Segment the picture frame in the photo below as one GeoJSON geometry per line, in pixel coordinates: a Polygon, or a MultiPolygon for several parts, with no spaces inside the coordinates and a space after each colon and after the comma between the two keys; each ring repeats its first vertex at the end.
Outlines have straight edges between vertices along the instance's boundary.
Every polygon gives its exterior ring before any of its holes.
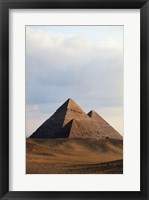
{"type": "Polygon", "coordinates": [[[149,198],[149,193],[148,191],[149,187],[148,183],[149,179],[149,174],[148,170],[149,164],[149,149],[148,144],[149,140],[148,133],[148,115],[149,111],[148,106],[149,96],[148,87],[149,83],[148,76],[149,59],[148,57],[149,41],[148,37],[149,31],[149,4],[148,0],[132,0],[128,1],[124,0],[94,0],[96,1],[88,0],[77,1],[75,0],[63,1],[43,0],[0,0],[0,11],[1,15],[0,20],[0,44],[1,48],[0,71],[1,76],[0,81],[1,81],[0,88],[0,130],[0,139],[1,143],[0,148],[1,148],[0,153],[0,197],[3,199],[51,199],[55,198],[56,199],[96,199],[129,199],[133,198],[137,200],[144,200],[149,198]],[[78,9],[98,9],[96,8],[105,9],[140,9],[141,21],[141,31],[140,29],[141,37],[141,50],[140,48],[141,56],[141,84],[141,97],[140,95],[141,103],[141,113],[140,111],[141,127],[140,133],[141,135],[141,139],[140,143],[141,147],[141,161],[140,165],[141,173],[140,171],[141,177],[140,176],[141,184],[141,191],[128,191],[124,192],[116,191],[110,192],[98,191],[94,192],[88,191],[74,192],[58,191],[48,192],[50,191],[42,192],[25,191],[20,192],[16,191],[9,191],[9,122],[9,103],[9,80],[10,76],[9,72],[9,9],[46,9],[48,8],[52,9],[56,8],[61,9],[71,9],[69,8],[78,9]]]}

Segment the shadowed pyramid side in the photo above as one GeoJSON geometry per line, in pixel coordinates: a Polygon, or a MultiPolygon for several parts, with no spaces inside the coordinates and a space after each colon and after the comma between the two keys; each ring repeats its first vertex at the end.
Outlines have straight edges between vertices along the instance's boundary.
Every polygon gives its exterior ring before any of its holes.
{"type": "Polygon", "coordinates": [[[56,138],[68,138],[70,133],[71,127],[72,129],[72,124],[73,120],[72,120],[68,122],[59,132],[55,133],[56,138]]]}

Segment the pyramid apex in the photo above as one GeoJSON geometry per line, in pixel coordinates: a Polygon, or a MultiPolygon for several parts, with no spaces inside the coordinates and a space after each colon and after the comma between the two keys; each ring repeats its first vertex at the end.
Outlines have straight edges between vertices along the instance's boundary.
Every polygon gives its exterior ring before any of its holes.
{"type": "Polygon", "coordinates": [[[88,113],[98,113],[96,111],[92,110],[88,113]]]}
{"type": "Polygon", "coordinates": [[[68,101],[75,101],[71,98],[68,98],[68,101]]]}
{"type": "Polygon", "coordinates": [[[82,108],[72,99],[70,98],[68,99],[59,107],[57,111],[61,111],[64,110],[62,111],[71,110],[81,112],[83,112],[82,108]]]}
{"type": "Polygon", "coordinates": [[[66,99],[68,100],[63,103],[66,104],[66,107],[71,107],[69,106],[77,105],[77,104],[72,98],[68,98],[70,99],[66,99]]]}
{"type": "Polygon", "coordinates": [[[95,115],[93,114],[98,115],[98,113],[96,111],[92,110],[88,112],[90,113],[86,114],[90,117],[92,117],[92,115],[95,115]]]}
{"type": "Polygon", "coordinates": [[[74,102],[75,103],[73,99],[71,98],[70,98],[65,102],[69,101],[67,102],[74,102]]]}

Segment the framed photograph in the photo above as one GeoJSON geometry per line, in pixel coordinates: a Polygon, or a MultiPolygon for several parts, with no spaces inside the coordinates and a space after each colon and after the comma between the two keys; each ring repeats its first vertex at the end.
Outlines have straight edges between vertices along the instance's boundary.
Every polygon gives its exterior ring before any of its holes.
{"type": "Polygon", "coordinates": [[[1,129],[0,172],[1,187],[0,194],[1,199],[51,199],[55,198],[82,199],[88,198],[109,199],[149,199],[148,184],[149,179],[148,166],[149,160],[148,137],[148,50],[149,4],[147,0],[134,0],[127,2],[123,0],[104,1],[100,0],[94,1],[89,0],[83,1],[21,0],[1,0],[0,9],[1,16],[0,20],[1,52],[1,72],[1,100],[0,125],[1,129]]]}

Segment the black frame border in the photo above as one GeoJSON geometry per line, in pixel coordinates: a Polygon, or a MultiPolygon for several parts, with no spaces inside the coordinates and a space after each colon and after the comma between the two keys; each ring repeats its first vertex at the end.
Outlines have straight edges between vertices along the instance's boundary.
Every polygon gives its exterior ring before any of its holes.
{"type": "Polygon", "coordinates": [[[132,197],[136,200],[145,200],[149,199],[149,171],[148,173],[149,165],[149,127],[148,123],[149,115],[149,69],[148,71],[149,63],[149,0],[0,0],[0,199],[13,199],[11,200],[19,199],[27,199],[29,200],[37,198],[38,199],[62,199],[60,200],[68,199],[72,200],[79,199],[102,199],[106,200],[113,199],[117,199],[130,200],[132,197]],[[13,192],[9,191],[9,9],[49,9],[47,8],[53,9],[55,8],[60,9],[64,8],[83,9],[87,8],[90,9],[140,9],[141,19],[141,27],[140,31],[141,35],[141,50],[141,72],[140,76],[141,80],[141,94],[140,98],[141,102],[141,131],[140,129],[141,139],[140,143],[141,145],[141,191],[139,192],[132,191],[128,192],[82,192],[59,192],[61,191],[53,192],[16,192],[18,191],[13,192]]]}

